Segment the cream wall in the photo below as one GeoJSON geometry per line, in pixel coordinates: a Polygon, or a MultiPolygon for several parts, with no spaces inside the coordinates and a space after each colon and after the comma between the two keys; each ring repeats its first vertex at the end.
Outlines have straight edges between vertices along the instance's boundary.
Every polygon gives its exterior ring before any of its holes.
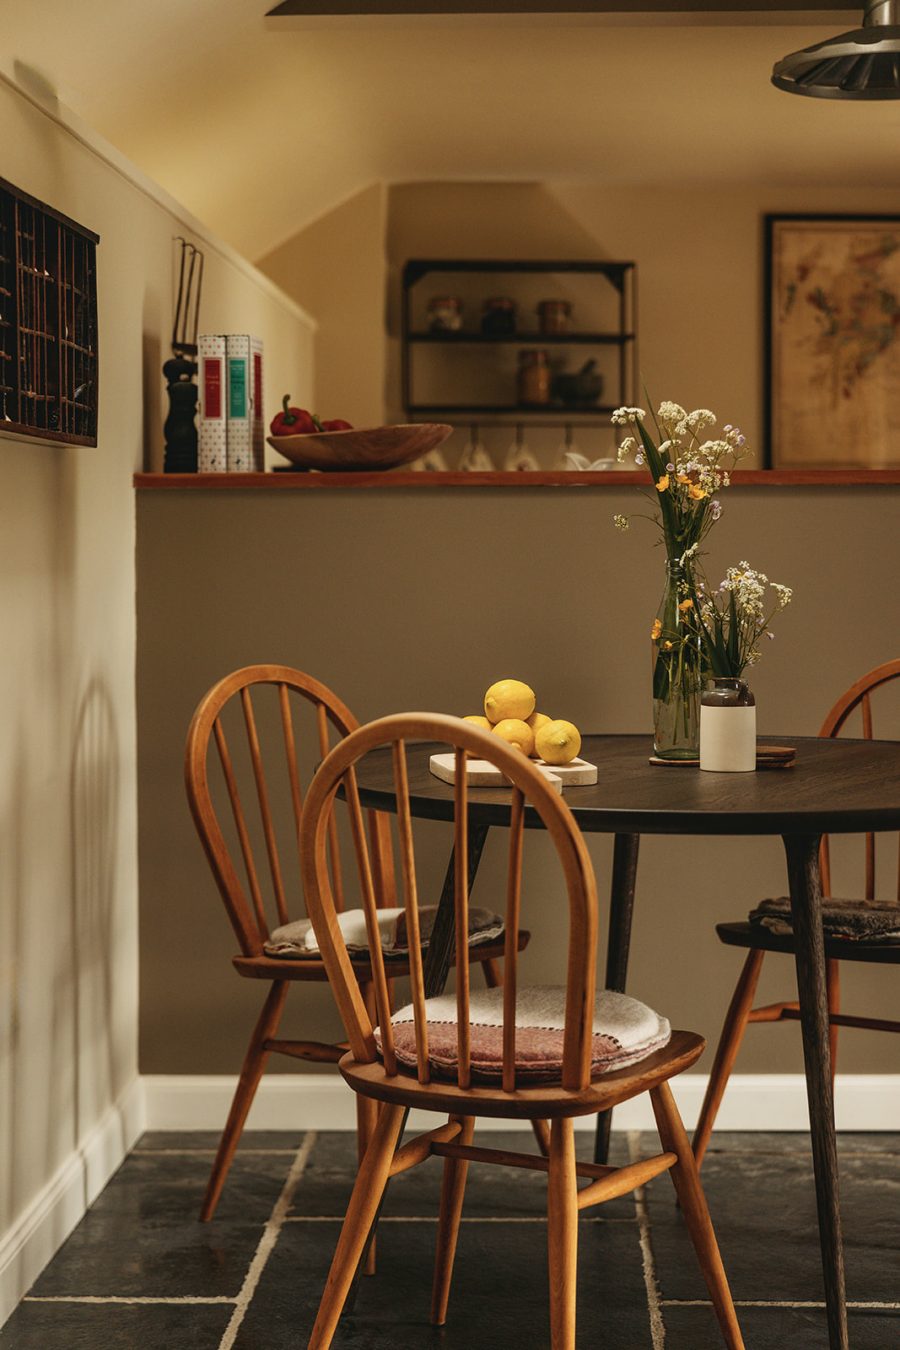
{"type": "MultiPolygon", "coordinates": [[[[380,425],[384,418],[386,341],[384,318],[384,247],[387,189],[382,183],[370,185],[259,260],[260,268],[318,319],[315,409],[323,418],[343,418],[358,426],[380,425]]],[[[295,404],[297,392],[289,381],[278,397],[290,391],[295,404]]]]}
{"type": "MultiPolygon", "coordinates": [[[[137,1070],[138,918],[135,650],[134,470],[159,464],[163,385],[159,370],[172,320],[172,235],[192,233],[192,222],[113,154],[106,159],[73,120],[73,131],[23,96],[0,70],[0,138],[5,178],[99,232],[100,419],[98,448],[54,447],[0,438],[0,697],[4,711],[0,745],[0,1183],[0,1322],[16,1283],[35,1277],[34,1261],[50,1252],[84,1201],[104,1180],[103,1167],[116,1164],[135,1122],[133,1089],[137,1070]]],[[[269,389],[280,388],[290,373],[310,388],[312,331],[297,309],[236,255],[202,239],[207,254],[202,326],[257,330],[267,342],[269,389]]],[[[156,659],[177,662],[164,630],[159,637],[156,659]]]]}

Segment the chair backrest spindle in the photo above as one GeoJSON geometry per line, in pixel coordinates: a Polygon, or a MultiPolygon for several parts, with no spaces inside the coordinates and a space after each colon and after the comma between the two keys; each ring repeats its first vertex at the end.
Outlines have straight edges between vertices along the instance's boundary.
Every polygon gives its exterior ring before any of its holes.
{"type": "Polygon", "coordinates": [[[504,1032],[503,1037],[503,1062],[502,1079],[504,1090],[514,1092],[516,1085],[516,1013],[518,944],[517,940],[520,922],[524,808],[524,795],[518,787],[512,791],[505,925],[503,1001],[504,1032]]]}
{"type": "Polygon", "coordinates": [[[241,701],[257,792],[259,807],[279,922],[284,925],[289,921],[279,854],[269,802],[269,795],[264,771],[260,746],[249,686],[245,686],[241,691],[241,701]]]}
{"type": "Polygon", "coordinates": [[[269,935],[260,885],[245,815],[241,801],[233,765],[224,730],[218,717],[214,725],[214,733],[231,806],[252,899],[260,939],[264,941],[269,935]]]}
{"type": "Polygon", "coordinates": [[[405,744],[401,737],[393,743],[392,751],[400,846],[401,868],[409,956],[411,995],[416,1033],[418,1075],[420,1083],[430,1082],[428,1034],[425,1005],[424,972],[421,947],[414,845],[409,799],[408,778],[405,744]]]}
{"type": "Polygon", "coordinates": [[[468,892],[468,799],[465,749],[457,748],[455,752],[454,880],[456,974],[457,998],[457,1080],[460,1088],[469,1088],[471,1081],[471,1051],[469,965],[467,958],[469,897],[468,892]]]}

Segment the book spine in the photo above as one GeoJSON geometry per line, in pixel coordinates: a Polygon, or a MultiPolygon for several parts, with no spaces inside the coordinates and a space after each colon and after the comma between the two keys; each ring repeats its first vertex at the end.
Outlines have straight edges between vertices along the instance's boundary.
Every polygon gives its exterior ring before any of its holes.
{"type": "Polygon", "coordinates": [[[261,339],[253,337],[251,341],[252,381],[252,454],[254,471],[263,472],[265,468],[265,433],[263,387],[263,344],[261,339]]]}
{"type": "Polygon", "coordinates": [[[198,338],[199,394],[198,451],[198,472],[225,472],[227,467],[226,410],[226,344],[224,336],[211,334],[200,334],[198,338]]]}
{"type": "Polygon", "coordinates": [[[227,392],[226,401],[227,425],[227,467],[229,472],[249,472],[253,470],[251,403],[251,381],[252,377],[250,343],[249,335],[227,335],[226,340],[227,392]]]}

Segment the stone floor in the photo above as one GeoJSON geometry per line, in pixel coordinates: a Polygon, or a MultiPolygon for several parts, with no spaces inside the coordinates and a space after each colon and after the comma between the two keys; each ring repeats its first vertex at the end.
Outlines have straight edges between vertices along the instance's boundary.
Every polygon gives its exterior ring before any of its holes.
{"type": "MultiPolygon", "coordinates": [[[[0,1350],[300,1350],[306,1345],[354,1173],[354,1139],[346,1134],[274,1134],[246,1133],[214,1222],[204,1226],[195,1220],[216,1138],[205,1134],[146,1134],[0,1333],[0,1350]]],[[[547,1346],[549,1336],[544,1232],[545,1178],[539,1173],[473,1165],[470,1173],[448,1321],[440,1332],[428,1326],[430,1273],[441,1164],[435,1159],[392,1182],[379,1231],[379,1275],[363,1282],[354,1313],[343,1320],[334,1350],[504,1350],[547,1346]]],[[[822,1350],[826,1343],[810,1158],[804,1135],[719,1134],[704,1166],[705,1185],[749,1350],[822,1350]]],[[[580,1223],[578,1350],[703,1350],[721,1343],[668,1178],[664,1175],[636,1194],[585,1214],[580,1223]]],[[[900,1345],[900,1135],[842,1135],[840,1144],[852,1350],[896,1350],[900,1345]]],[[[614,1162],[654,1150],[652,1137],[614,1135],[614,1162]]],[[[531,1136],[490,1134],[482,1143],[528,1149],[531,1136]]],[[[579,1151],[589,1156],[591,1137],[581,1133],[579,1151]]]]}

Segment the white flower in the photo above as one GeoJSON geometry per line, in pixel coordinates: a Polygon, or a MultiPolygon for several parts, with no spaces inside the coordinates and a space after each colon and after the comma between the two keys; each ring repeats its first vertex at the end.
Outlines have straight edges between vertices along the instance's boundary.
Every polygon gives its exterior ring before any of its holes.
{"type": "Polygon", "coordinates": [[[676,424],[682,422],[686,419],[687,415],[684,409],[676,403],[669,401],[665,401],[660,404],[657,415],[659,421],[664,424],[676,424]]]}
{"type": "Polygon", "coordinates": [[[715,425],[717,420],[715,414],[711,411],[707,409],[697,409],[689,413],[685,419],[690,430],[696,432],[706,427],[715,425]]]}
{"type": "Polygon", "coordinates": [[[710,515],[713,521],[717,521],[720,517],[722,513],[722,505],[717,499],[713,499],[710,504],[710,515]]]}
{"type": "Polygon", "coordinates": [[[699,542],[696,542],[685,551],[678,560],[678,566],[682,566],[692,557],[698,552],[699,546],[699,542]]]}
{"type": "Polygon", "coordinates": [[[635,457],[634,461],[637,466],[642,466],[645,461],[645,456],[643,451],[638,451],[635,457]]]}
{"type": "Polygon", "coordinates": [[[634,438],[629,436],[624,439],[618,447],[617,456],[618,463],[624,462],[628,457],[636,448],[636,442],[634,438]]]}
{"type": "Polygon", "coordinates": [[[633,425],[640,421],[642,422],[646,415],[644,410],[638,407],[629,407],[625,406],[617,409],[612,413],[611,418],[613,425],[633,425]]]}
{"type": "Polygon", "coordinates": [[[629,526],[629,521],[627,517],[617,512],[613,517],[613,521],[616,528],[622,531],[628,530],[629,526]]]}
{"type": "Polygon", "coordinates": [[[776,592],[778,596],[778,605],[779,609],[783,609],[791,602],[793,594],[792,588],[778,583],[772,583],[772,587],[776,592]]]}

